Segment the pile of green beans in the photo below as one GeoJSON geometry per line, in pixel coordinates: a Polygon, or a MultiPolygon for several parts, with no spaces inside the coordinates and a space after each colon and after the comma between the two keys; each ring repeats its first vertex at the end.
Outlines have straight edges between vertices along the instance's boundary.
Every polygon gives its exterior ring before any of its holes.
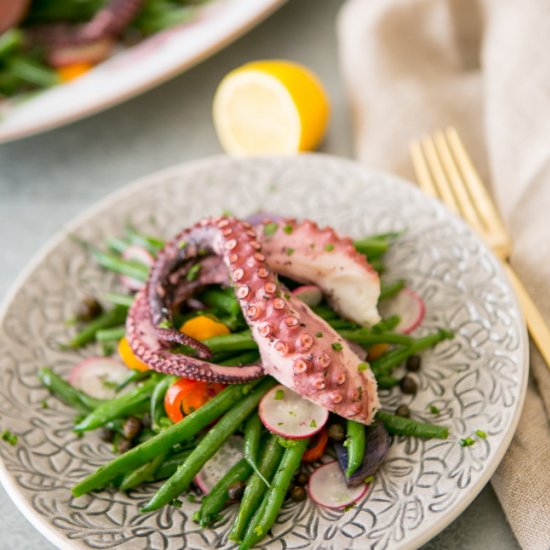
{"type": "MultiPolygon", "coordinates": [[[[153,511],[165,505],[176,504],[181,494],[187,491],[196,475],[233,433],[240,431],[244,437],[243,458],[228,470],[201,501],[201,506],[194,519],[204,528],[215,524],[221,512],[231,501],[230,488],[236,484],[244,487],[237,515],[229,535],[230,540],[239,544],[239,550],[246,550],[261,540],[273,525],[310,440],[288,440],[266,431],[258,415],[258,402],[277,382],[268,376],[247,384],[230,385],[198,409],[174,424],[167,418],[164,408],[165,393],[178,377],[149,372],[135,372],[115,388],[117,392],[132,382],[134,387],[108,401],[95,399],[74,388],[48,368],[41,368],[38,374],[44,386],[83,415],[74,428],[79,433],[103,427],[119,430],[127,415],[149,416],[150,425],[139,438],[140,443],[90,474],[73,488],[75,498],[115,483],[121,491],[128,491],[145,483],[164,481],[156,493],[142,508],[143,513],[153,511]]],[[[312,309],[347,340],[366,347],[382,343],[392,344],[392,349],[369,363],[380,387],[390,387],[398,383],[392,372],[411,356],[452,337],[452,333],[443,329],[419,338],[392,331],[399,322],[398,316],[386,319],[368,330],[341,318],[326,303],[312,309]]],[[[208,287],[198,297],[207,309],[231,328],[232,333],[209,338],[203,342],[213,352],[213,362],[227,366],[249,364],[260,360],[258,346],[242,317],[240,306],[231,289],[208,287]]],[[[95,342],[112,342],[124,336],[124,321],[134,296],[110,292],[102,298],[114,306],[89,322],[66,346],[74,349],[95,342]]],[[[149,269],[138,262],[125,260],[120,256],[128,246],[138,244],[154,255],[162,248],[163,241],[128,228],[125,239],[108,239],[109,252],[91,249],[92,256],[106,269],[145,281],[149,269]]],[[[381,410],[376,415],[391,434],[431,438],[447,438],[447,428],[400,417],[381,410]]],[[[346,419],[347,468],[345,474],[348,478],[360,469],[364,459],[367,433],[363,424],[346,419]]],[[[356,250],[381,263],[395,233],[355,241],[356,250]]],[[[382,287],[381,299],[391,298],[404,287],[404,281],[399,280],[382,287]]]]}

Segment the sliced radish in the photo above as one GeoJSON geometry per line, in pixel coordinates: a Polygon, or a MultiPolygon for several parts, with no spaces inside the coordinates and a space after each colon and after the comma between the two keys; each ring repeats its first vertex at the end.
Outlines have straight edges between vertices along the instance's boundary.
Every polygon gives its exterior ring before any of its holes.
{"type": "Polygon", "coordinates": [[[131,373],[128,368],[118,361],[112,358],[104,357],[93,357],[84,360],[72,368],[68,378],[69,383],[76,388],[97,399],[112,399],[116,394],[114,386],[120,383],[128,377],[131,373]]]}
{"type": "Polygon", "coordinates": [[[199,487],[204,494],[208,494],[219,480],[224,476],[227,471],[243,458],[243,438],[232,435],[213,456],[205,464],[194,479],[195,484],[199,487]]]}
{"type": "Polygon", "coordinates": [[[267,429],[274,433],[290,439],[302,439],[313,435],[320,431],[327,421],[329,416],[329,411],[303,398],[296,393],[282,385],[276,385],[262,399],[259,404],[259,415],[262,422],[267,429]]]}
{"type": "Polygon", "coordinates": [[[77,63],[87,62],[88,63],[97,63],[103,60],[110,54],[114,44],[113,38],[104,38],[87,44],[72,46],[58,47],[51,50],[48,55],[48,60],[51,65],[55,67],[61,67],[77,63]]]}
{"type": "Polygon", "coordinates": [[[406,334],[411,332],[420,325],[425,315],[425,304],[421,297],[414,291],[408,288],[404,288],[394,297],[383,302],[380,308],[380,313],[384,318],[396,315],[400,316],[400,322],[395,329],[397,332],[401,332],[406,334]]]}
{"type": "MultiPolygon", "coordinates": [[[[148,267],[154,264],[154,257],[143,247],[136,245],[132,245],[126,249],[122,255],[123,259],[136,261],[141,263],[148,267]]],[[[142,281],[129,277],[125,275],[121,275],[121,282],[129,289],[135,291],[142,289],[146,284],[142,281]]]]}
{"type": "Polygon", "coordinates": [[[318,306],[321,302],[323,298],[323,294],[322,290],[318,287],[314,285],[305,285],[295,288],[292,292],[293,295],[298,298],[302,301],[307,305],[311,307],[318,306]]]}
{"type": "Polygon", "coordinates": [[[309,479],[308,488],[308,493],[311,499],[317,504],[326,508],[338,509],[346,507],[356,502],[364,496],[368,490],[368,485],[364,483],[355,487],[349,487],[347,486],[345,477],[337,461],[332,461],[321,466],[313,472],[309,479]]]}

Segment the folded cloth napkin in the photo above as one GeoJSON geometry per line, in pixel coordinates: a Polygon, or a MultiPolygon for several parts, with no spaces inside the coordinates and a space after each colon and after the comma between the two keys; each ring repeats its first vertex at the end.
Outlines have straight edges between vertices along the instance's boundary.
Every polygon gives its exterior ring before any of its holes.
{"type": "MultiPolygon", "coordinates": [[[[456,126],[484,179],[488,183],[514,239],[512,265],[537,303],[546,321],[550,322],[550,151],[550,3],[546,0],[348,0],[343,6],[337,25],[342,71],[349,95],[355,127],[355,145],[358,158],[371,167],[390,170],[414,180],[408,149],[409,140],[451,124],[456,126]]],[[[550,544],[550,371],[531,345],[531,377],[523,413],[512,444],[491,481],[515,534],[523,548],[549,550],[550,544]]]]}

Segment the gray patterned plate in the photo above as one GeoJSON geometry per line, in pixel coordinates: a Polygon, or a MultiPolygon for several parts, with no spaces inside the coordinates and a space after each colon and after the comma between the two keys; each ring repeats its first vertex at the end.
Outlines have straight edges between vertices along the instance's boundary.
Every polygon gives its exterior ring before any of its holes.
{"type": "Polygon", "coordinates": [[[465,224],[412,186],[390,175],[373,173],[352,162],[320,155],[306,155],[295,158],[209,159],[166,170],[114,194],[76,220],[38,256],[17,283],[3,309],[0,330],[0,430],[9,429],[19,437],[15,447],[0,441],[1,477],[6,489],[27,518],[47,537],[61,548],[199,549],[228,547],[227,532],[235,510],[229,509],[217,529],[199,529],[190,519],[198,504],[185,502],[181,509],[172,508],[141,515],[137,509],[153,493],[151,488],[136,490],[127,495],[106,490],[74,500],[69,488],[110,457],[110,448],[92,433],[79,440],[71,431],[74,412],[46,394],[35,377],[37,367],[48,364],[64,375],[79,358],[97,353],[93,348],[74,353],[60,352],[57,343],[68,338],[64,323],[84,295],[102,292],[117,284],[115,278],[97,269],[70,235],[100,244],[107,236],[121,234],[128,221],[147,232],[168,236],[201,217],[228,210],[242,217],[260,209],[297,217],[310,217],[355,237],[379,232],[408,230],[388,256],[388,278],[404,277],[425,299],[428,313],[419,333],[446,326],[456,331],[456,338],[425,354],[416,398],[404,396],[397,390],[382,392],[382,402],[389,410],[406,401],[418,419],[434,421],[427,407],[434,404],[441,412],[436,421],[449,427],[451,435],[447,441],[396,437],[387,459],[361,505],[344,512],[319,509],[310,501],[286,504],[264,545],[270,549],[402,549],[419,547],[450,523],[473,499],[489,479],[506,450],[520,414],[527,378],[527,339],[517,304],[498,262],[465,224]],[[461,447],[460,439],[474,434],[479,429],[488,434],[470,447],[461,447]],[[48,409],[41,405],[47,397],[48,409]]]}

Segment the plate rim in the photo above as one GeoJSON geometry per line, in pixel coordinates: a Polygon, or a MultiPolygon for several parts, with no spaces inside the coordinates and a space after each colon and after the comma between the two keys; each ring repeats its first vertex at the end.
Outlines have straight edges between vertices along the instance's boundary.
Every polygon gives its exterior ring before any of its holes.
{"type": "MultiPolygon", "coordinates": [[[[298,155],[270,155],[250,157],[232,157],[225,155],[212,155],[180,163],[158,170],[132,181],[113,191],[93,203],[67,222],[44,243],[30,259],[8,289],[0,305],[0,330],[2,329],[8,309],[19,291],[42,261],[77,228],[82,226],[89,219],[112,204],[142,189],[155,185],[174,174],[183,172],[203,169],[221,163],[246,162],[250,159],[259,161],[278,159],[292,162],[300,158],[319,159],[347,165],[361,170],[373,178],[379,175],[408,186],[417,187],[414,183],[396,174],[372,169],[355,160],[325,153],[303,153],[298,155]]],[[[460,516],[479,494],[488,482],[498,467],[510,445],[523,410],[529,375],[529,338],[523,313],[517,296],[499,260],[475,232],[459,217],[434,198],[426,196],[426,201],[435,202],[472,234],[483,251],[494,259],[499,278],[506,286],[521,325],[518,335],[523,352],[521,363],[522,373],[517,403],[509,428],[495,454],[479,478],[466,492],[462,499],[448,511],[432,529],[417,535],[402,545],[401,550],[414,550],[434,538],[460,516]]],[[[75,548],[47,522],[44,516],[37,513],[19,490],[14,477],[7,470],[4,462],[0,457],[0,480],[8,495],[26,519],[48,540],[64,550],[75,548]]]]}
{"type": "MultiPolygon", "coordinates": [[[[267,18],[289,0],[261,0],[263,5],[241,23],[235,26],[220,39],[214,41],[206,48],[198,54],[183,60],[159,76],[98,101],[74,112],[62,115],[54,119],[48,119],[34,126],[25,125],[19,128],[5,130],[0,118],[0,144],[10,143],[47,132],[93,116],[139,96],[169,81],[197,65],[222,50],[247,33],[267,18]]],[[[166,29],[159,34],[171,29],[166,29]]]]}

